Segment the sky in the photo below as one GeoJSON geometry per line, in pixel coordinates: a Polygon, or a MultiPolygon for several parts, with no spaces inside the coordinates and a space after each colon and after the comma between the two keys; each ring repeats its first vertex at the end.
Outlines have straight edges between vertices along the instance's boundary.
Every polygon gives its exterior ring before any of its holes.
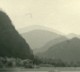
{"type": "Polygon", "coordinates": [[[31,26],[34,25],[39,25],[51,28],[59,31],[65,34],[73,33],[78,34],[80,34],[80,0],[0,0],[0,9],[4,11],[8,14],[11,19],[13,23],[16,28],[17,29],[18,29],[31,26]]]}

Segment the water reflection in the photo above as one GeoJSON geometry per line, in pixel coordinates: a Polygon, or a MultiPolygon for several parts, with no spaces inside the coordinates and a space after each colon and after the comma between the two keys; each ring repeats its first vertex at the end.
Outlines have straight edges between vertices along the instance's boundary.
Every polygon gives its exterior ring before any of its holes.
{"type": "Polygon", "coordinates": [[[1,72],[50,72],[48,71],[0,71],[1,72]]]}

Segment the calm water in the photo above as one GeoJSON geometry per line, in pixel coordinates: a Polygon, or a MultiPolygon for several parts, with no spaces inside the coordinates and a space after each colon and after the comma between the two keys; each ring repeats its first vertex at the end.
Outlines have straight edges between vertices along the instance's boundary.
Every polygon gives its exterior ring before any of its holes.
{"type": "Polygon", "coordinates": [[[5,70],[1,69],[0,68],[0,72],[80,72],[80,67],[73,67],[75,68],[71,67],[65,67],[67,68],[63,67],[65,68],[60,68],[56,67],[58,68],[50,67],[43,67],[41,68],[29,69],[20,68],[16,68],[10,69],[12,68],[8,69],[3,69],[5,70]]]}

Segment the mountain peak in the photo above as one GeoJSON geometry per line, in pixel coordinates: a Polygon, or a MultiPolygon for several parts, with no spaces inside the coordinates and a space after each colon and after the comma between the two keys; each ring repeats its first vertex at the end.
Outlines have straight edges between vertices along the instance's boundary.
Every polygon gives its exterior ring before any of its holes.
{"type": "Polygon", "coordinates": [[[74,43],[76,41],[80,41],[80,38],[77,37],[73,37],[73,38],[69,40],[73,41],[74,39],[74,43]]]}
{"type": "Polygon", "coordinates": [[[27,39],[27,42],[32,46],[30,47],[34,49],[35,48],[39,48],[43,47],[46,43],[54,39],[62,36],[63,35],[58,34],[54,32],[49,31],[44,29],[36,29],[28,32],[22,33],[22,37],[23,36],[26,41],[27,39]]]}
{"type": "Polygon", "coordinates": [[[80,38],[79,35],[72,33],[71,33],[67,35],[67,38],[71,39],[74,38],[80,38]]]}
{"type": "Polygon", "coordinates": [[[36,25],[30,25],[32,26],[25,27],[18,30],[19,33],[23,33],[35,30],[39,30],[37,29],[41,30],[44,30],[57,33],[58,34],[64,35],[64,34],[56,30],[46,26],[36,25]]]}
{"type": "Polygon", "coordinates": [[[69,62],[75,62],[80,61],[80,57],[79,59],[80,53],[80,39],[77,37],[73,37],[72,39],[66,40],[55,45],[54,45],[46,51],[43,53],[36,54],[41,57],[51,58],[55,58],[54,57],[57,59],[61,59],[62,61],[69,62]]]}

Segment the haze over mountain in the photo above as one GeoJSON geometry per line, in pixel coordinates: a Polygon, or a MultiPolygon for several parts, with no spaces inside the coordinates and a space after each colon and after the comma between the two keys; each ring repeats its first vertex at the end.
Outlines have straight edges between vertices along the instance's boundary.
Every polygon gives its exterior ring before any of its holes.
{"type": "Polygon", "coordinates": [[[72,33],[69,34],[65,36],[70,39],[71,39],[75,37],[80,38],[80,35],[72,33]]]}
{"type": "Polygon", "coordinates": [[[74,37],[80,37],[77,35],[72,33],[68,35],[65,36],[64,34],[60,32],[46,27],[37,25],[33,25],[35,26],[27,27],[23,28],[19,30],[19,31],[23,37],[29,44],[33,50],[34,53],[43,52],[44,52],[52,46],[59,43],[68,39],[70,39],[74,37]]]}
{"type": "Polygon", "coordinates": [[[22,32],[22,36],[23,36],[26,41],[27,39],[27,41],[30,45],[33,50],[34,54],[40,56],[38,57],[51,58],[55,59],[53,58],[60,59],[63,61],[70,62],[75,62],[73,63],[80,61],[80,56],[79,58],[80,52],[80,39],[79,35],[72,33],[68,35],[65,35],[55,30],[52,30],[51,28],[51,30],[48,28],[40,26],[32,26],[30,30],[30,27],[29,29],[25,28],[24,29],[22,32]]]}
{"type": "Polygon", "coordinates": [[[25,27],[18,29],[18,31],[20,34],[28,32],[39,29],[42,30],[46,30],[52,32],[54,32],[58,34],[65,35],[61,32],[56,30],[49,27],[38,25],[30,25],[32,26],[25,27]]]}
{"type": "Polygon", "coordinates": [[[61,37],[56,38],[52,40],[51,40],[45,44],[42,48],[34,49],[33,50],[34,54],[46,52],[48,49],[54,45],[55,45],[66,40],[68,40],[68,38],[64,36],[59,36],[61,37]]]}
{"type": "Polygon", "coordinates": [[[26,42],[20,35],[16,30],[14,26],[13,26],[11,21],[7,14],[2,11],[0,11],[0,56],[5,57],[5,56],[10,57],[14,57],[23,58],[21,59],[27,58],[32,59],[33,58],[33,54],[32,51],[29,46],[26,42]]]}
{"type": "Polygon", "coordinates": [[[44,27],[38,28],[40,27],[36,28],[38,27],[34,28],[31,30],[27,32],[25,32],[21,34],[24,39],[28,42],[32,49],[38,48],[42,48],[46,43],[57,38],[63,36],[59,34],[51,31],[44,27]]]}
{"type": "Polygon", "coordinates": [[[76,37],[73,38],[69,40],[64,41],[55,45],[54,45],[45,52],[36,54],[37,55],[41,57],[51,58],[55,59],[53,58],[57,59],[61,59],[62,61],[71,62],[75,62],[73,63],[78,62],[80,61],[80,39],[76,37]]]}

